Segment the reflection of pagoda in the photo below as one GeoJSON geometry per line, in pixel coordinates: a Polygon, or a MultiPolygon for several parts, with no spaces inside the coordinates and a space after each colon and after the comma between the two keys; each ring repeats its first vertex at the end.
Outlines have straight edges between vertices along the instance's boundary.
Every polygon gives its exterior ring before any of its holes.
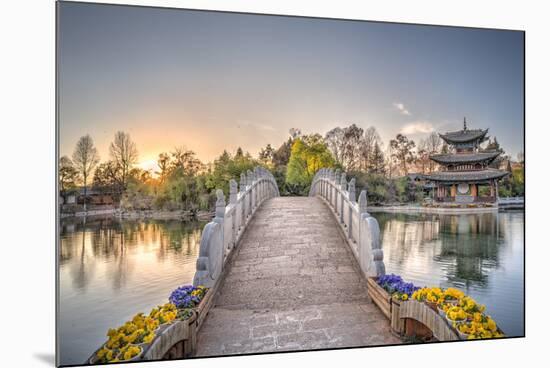
{"type": "Polygon", "coordinates": [[[507,175],[507,172],[487,167],[492,162],[501,154],[497,151],[480,151],[479,145],[488,139],[486,136],[488,129],[483,130],[479,129],[473,130],[468,129],[466,125],[466,119],[464,119],[464,126],[463,130],[441,134],[440,137],[448,144],[454,148],[454,153],[430,155],[430,159],[440,164],[441,170],[425,176],[427,180],[434,182],[434,200],[442,204],[451,203],[463,204],[474,203],[495,203],[498,196],[498,187],[497,180],[507,175]],[[488,195],[480,194],[480,186],[489,186],[488,195]]]}

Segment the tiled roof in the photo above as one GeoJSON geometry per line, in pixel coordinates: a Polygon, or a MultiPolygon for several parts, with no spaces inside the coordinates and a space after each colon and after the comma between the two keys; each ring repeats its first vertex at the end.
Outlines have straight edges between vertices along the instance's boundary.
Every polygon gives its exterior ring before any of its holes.
{"type": "Polygon", "coordinates": [[[465,153],[449,154],[438,154],[430,156],[430,159],[439,163],[445,164],[452,163],[473,163],[488,160],[492,161],[501,153],[496,151],[494,152],[465,153]]]}
{"type": "Polygon", "coordinates": [[[440,134],[440,137],[449,143],[463,143],[473,141],[478,139],[482,139],[487,133],[488,129],[483,130],[481,129],[477,129],[473,130],[463,130],[452,132],[448,132],[444,134],[440,134]]]}
{"type": "Polygon", "coordinates": [[[479,181],[495,179],[501,178],[509,174],[508,172],[494,169],[484,169],[486,170],[470,171],[446,171],[436,172],[431,174],[425,175],[425,179],[433,181],[454,182],[475,181],[479,181]]]}

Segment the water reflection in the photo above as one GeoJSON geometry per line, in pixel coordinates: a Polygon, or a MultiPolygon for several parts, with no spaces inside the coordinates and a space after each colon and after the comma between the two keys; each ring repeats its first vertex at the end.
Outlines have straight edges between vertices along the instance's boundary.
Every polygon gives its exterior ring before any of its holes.
{"type": "Polygon", "coordinates": [[[199,247],[201,233],[204,223],[194,222],[143,220],[120,220],[113,218],[100,218],[96,219],[66,219],[60,225],[59,269],[60,281],[60,326],[61,358],[63,364],[73,364],[82,363],[103,340],[106,329],[122,322],[138,311],[144,311],[166,300],[170,291],[177,286],[192,281],[199,247]]]}
{"type": "Polygon", "coordinates": [[[388,214],[382,213],[372,214],[379,220],[381,231],[381,238],[387,272],[392,272],[400,274],[419,285],[435,285],[445,287],[453,286],[461,288],[488,306],[490,311],[498,320],[509,335],[523,335],[523,212],[504,212],[497,213],[449,215],[427,214],[388,214]]]}

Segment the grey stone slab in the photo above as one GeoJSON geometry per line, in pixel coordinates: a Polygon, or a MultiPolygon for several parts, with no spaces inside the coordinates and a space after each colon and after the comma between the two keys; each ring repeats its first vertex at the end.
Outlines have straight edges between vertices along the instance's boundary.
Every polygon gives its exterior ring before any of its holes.
{"type": "Polygon", "coordinates": [[[366,282],[330,211],[321,200],[313,197],[280,197],[267,200],[256,212],[245,232],[230,265],[225,281],[198,335],[197,356],[252,353],[256,352],[319,349],[335,347],[392,344],[400,342],[389,331],[389,323],[368,296],[366,282]]]}

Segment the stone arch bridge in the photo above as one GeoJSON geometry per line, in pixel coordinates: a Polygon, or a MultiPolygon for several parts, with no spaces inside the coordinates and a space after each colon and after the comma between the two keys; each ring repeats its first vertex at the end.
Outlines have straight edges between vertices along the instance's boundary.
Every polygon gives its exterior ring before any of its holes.
{"type": "Polygon", "coordinates": [[[367,211],[367,198],[365,190],[356,197],[354,178],[348,182],[344,173],[322,168],[314,177],[308,197],[280,197],[276,182],[271,173],[261,167],[241,175],[239,186],[233,179],[230,183],[229,204],[225,200],[222,190],[217,190],[216,216],[203,230],[196,272],[193,283],[210,287],[213,297],[205,319],[200,318],[196,346],[196,356],[211,356],[391,344],[401,342],[390,331],[389,323],[368,297],[366,277],[384,274],[383,254],[380,248],[378,223],[367,211]]]}

